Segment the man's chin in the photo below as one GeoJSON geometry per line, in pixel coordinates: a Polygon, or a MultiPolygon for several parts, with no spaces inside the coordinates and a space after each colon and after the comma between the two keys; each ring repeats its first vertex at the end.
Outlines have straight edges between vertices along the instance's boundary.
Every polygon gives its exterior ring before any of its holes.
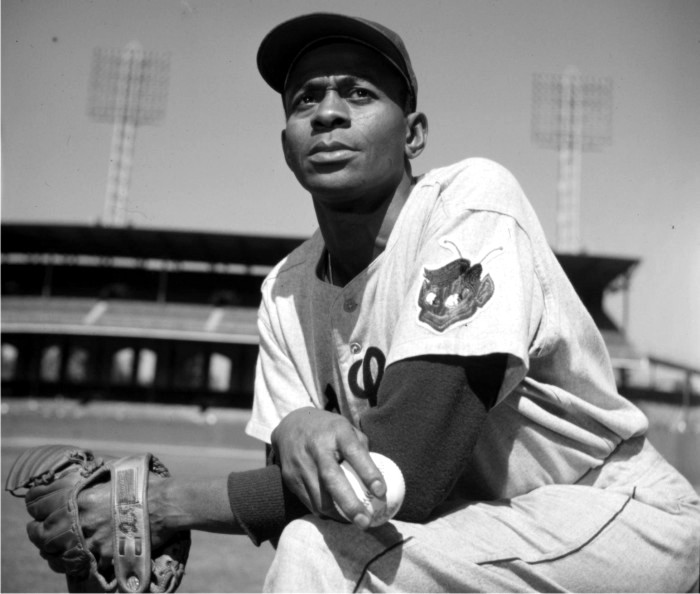
{"type": "Polygon", "coordinates": [[[312,175],[300,181],[306,190],[315,197],[324,198],[338,198],[344,196],[354,196],[361,193],[363,185],[362,181],[355,178],[341,167],[334,170],[329,170],[322,172],[316,172],[312,175]]]}

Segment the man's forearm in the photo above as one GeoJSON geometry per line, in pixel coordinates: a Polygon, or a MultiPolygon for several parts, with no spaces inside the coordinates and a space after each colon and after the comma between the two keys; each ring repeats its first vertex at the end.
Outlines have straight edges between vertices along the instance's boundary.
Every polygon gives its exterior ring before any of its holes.
{"type": "Polygon", "coordinates": [[[309,512],[303,505],[284,485],[279,468],[273,465],[258,469],[231,473],[228,477],[206,478],[171,478],[149,484],[149,508],[152,532],[167,534],[185,529],[232,534],[246,534],[257,545],[266,540],[278,537],[285,525],[290,521],[309,512]]]}
{"type": "Polygon", "coordinates": [[[186,529],[200,530],[219,533],[242,534],[243,530],[230,505],[228,495],[227,476],[212,478],[192,478],[174,477],[149,484],[149,510],[152,530],[168,533],[186,529]]]}

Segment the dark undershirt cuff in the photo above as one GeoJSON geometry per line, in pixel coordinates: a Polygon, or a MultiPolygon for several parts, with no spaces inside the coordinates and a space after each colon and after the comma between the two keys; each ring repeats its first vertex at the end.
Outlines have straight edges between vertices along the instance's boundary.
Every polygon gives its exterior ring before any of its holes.
{"type": "Polygon", "coordinates": [[[285,526],[293,520],[310,513],[297,497],[287,489],[282,478],[280,468],[274,464],[263,468],[231,473],[228,478],[228,492],[231,509],[238,522],[246,534],[256,546],[267,540],[278,538],[285,526]]]}

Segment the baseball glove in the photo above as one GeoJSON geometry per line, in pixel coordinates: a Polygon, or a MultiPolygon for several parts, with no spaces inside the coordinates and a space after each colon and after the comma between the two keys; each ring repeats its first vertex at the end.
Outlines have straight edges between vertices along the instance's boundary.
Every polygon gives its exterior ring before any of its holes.
{"type": "Polygon", "coordinates": [[[42,525],[43,540],[39,551],[55,572],[66,573],[69,592],[174,592],[181,582],[191,543],[189,531],[180,532],[157,550],[151,550],[150,526],[147,505],[147,487],[150,474],[166,478],[170,473],[159,460],[150,454],[120,458],[96,458],[91,451],[64,445],[48,445],[28,449],[21,454],[10,469],[5,488],[15,496],[24,497],[28,513],[42,525]],[[77,499],[80,492],[99,482],[110,480],[112,521],[113,559],[108,570],[88,548],[81,526],[77,499]]]}

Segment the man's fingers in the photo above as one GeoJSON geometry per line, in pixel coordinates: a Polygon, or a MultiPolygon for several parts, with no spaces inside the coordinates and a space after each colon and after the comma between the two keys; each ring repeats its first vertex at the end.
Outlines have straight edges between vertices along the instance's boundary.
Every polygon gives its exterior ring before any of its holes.
{"type": "Polygon", "coordinates": [[[43,527],[41,522],[37,521],[32,521],[26,524],[26,528],[29,539],[37,548],[42,549],[43,537],[42,539],[43,531],[43,527]]]}
{"type": "Polygon", "coordinates": [[[287,467],[282,466],[281,469],[282,477],[286,485],[299,499],[309,511],[313,511],[313,505],[304,481],[300,475],[295,474],[287,467]]]}
{"type": "Polygon", "coordinates": [[[325,456],[317,461],[319,470],[319,474],[322,484],[333,503],[327,500],[324,513],[332,517],[335,513],[335,504],[341,510],[345,517],[362,529],[368,528],[371,519],[370,515],[362,502],[360,501],[336,458],[331,456],[325,456]]]}
{"type": "Polygon", "coordinates": [[[48,563],[50,568],[54,571],[58,573],[66,573],[66,567],[64,562],[62,558],[58,555],[54,555],[42,552],[40,552],[41,557],[45,559],[48,563]]]}
{"type": "Polygon", "coordinates": [[[52,514],[45,522],[32,521],[27,524],[27,534],[31,542],[43,553],[50,555],[61,555],[66,551],[75,546],[76,537],[70,525],[64,521],[54,522],[53,519],[58,514],[52,514]]]}
{"type": "Polygon", "coordinates": [[[356,439],[361,443],[365,450],[369,451],[369,439],[361,430],[354,426],[351,427],[353,431],[356,439]]]}
{"type": "Polygon", "coordinates": [[[294,493],[310,512],[318,515],[322,513],[322,498],[318,472],[314,460],[307,455],[301,455],[281,464],[281,471],[283,479],[288,488],[294,493]]]}
{"type": "Polygon", "coordinates": [[[382,474],[374,462],[369,453],[366,443],[366,436],[356,429],[355,433],[365,438],[364,442],[360,441],[356,441],[342,450],[342,458],[350,464],[359,477],[364,486],[375,496],[380,498],[385,496],[386,492],[386,485],[382,474]]]}
{"type": "MultiPolygon", "coordinates": [[[[335,506],[335,501],[348,519],[352,519],[359,515],[367,515],[364,507],[356,496],[339,464],[334,449],[318,450],[313,458],[305,456],[301,458],[307,464],[298,464],[282,469],[283,476],[287,485],[312,513],[337,519],[341,517],[335,506]]],[[[358,518],[356,523],[363,528],[363,518],[358,518]]]]}
{"type": "Polygon", "coordinates": [[[386,489],[381,473],[369,456],[367,437],[342,416],[309,407],[290,412],[276,427],[272,435],[272,444],[278,455],[283,477],[286,484],[313,513],[339,518],[334,504],[359,527],[367,528],[371,521],[371,511],[367,510],[355,493],[339,464],[346,460],[356,470],[362,484],[361,489],[382,498],[386,489]]]}
{"type": "Polygon", "coordinates": [[[35,520],[42,521],[46,518],[58,508],[63,506],[66,497],[63,489],[58,488],[54,485],[41,485],[31,488],[27,493],[25,497],[25,502],[27,511],[35,520]]]}
{"type": "Polygon", "coordinates": [[[386,492],[386,487],[381,473],[370,456],[368,448],[368,439],[362,432],[348,423],[343,430],[336,434],[337,443],[335,457],[331,459],[327,457],[322,460],[317,461],[324,485],[334,501],[342,511],[344,515],[359,527],[366,530],[372,519],[371,515],[354,490],[340,464],[344,462],[351,466],[359,478],[361,491],[366,491],[377,497],[383,497],[386,492]]]}

